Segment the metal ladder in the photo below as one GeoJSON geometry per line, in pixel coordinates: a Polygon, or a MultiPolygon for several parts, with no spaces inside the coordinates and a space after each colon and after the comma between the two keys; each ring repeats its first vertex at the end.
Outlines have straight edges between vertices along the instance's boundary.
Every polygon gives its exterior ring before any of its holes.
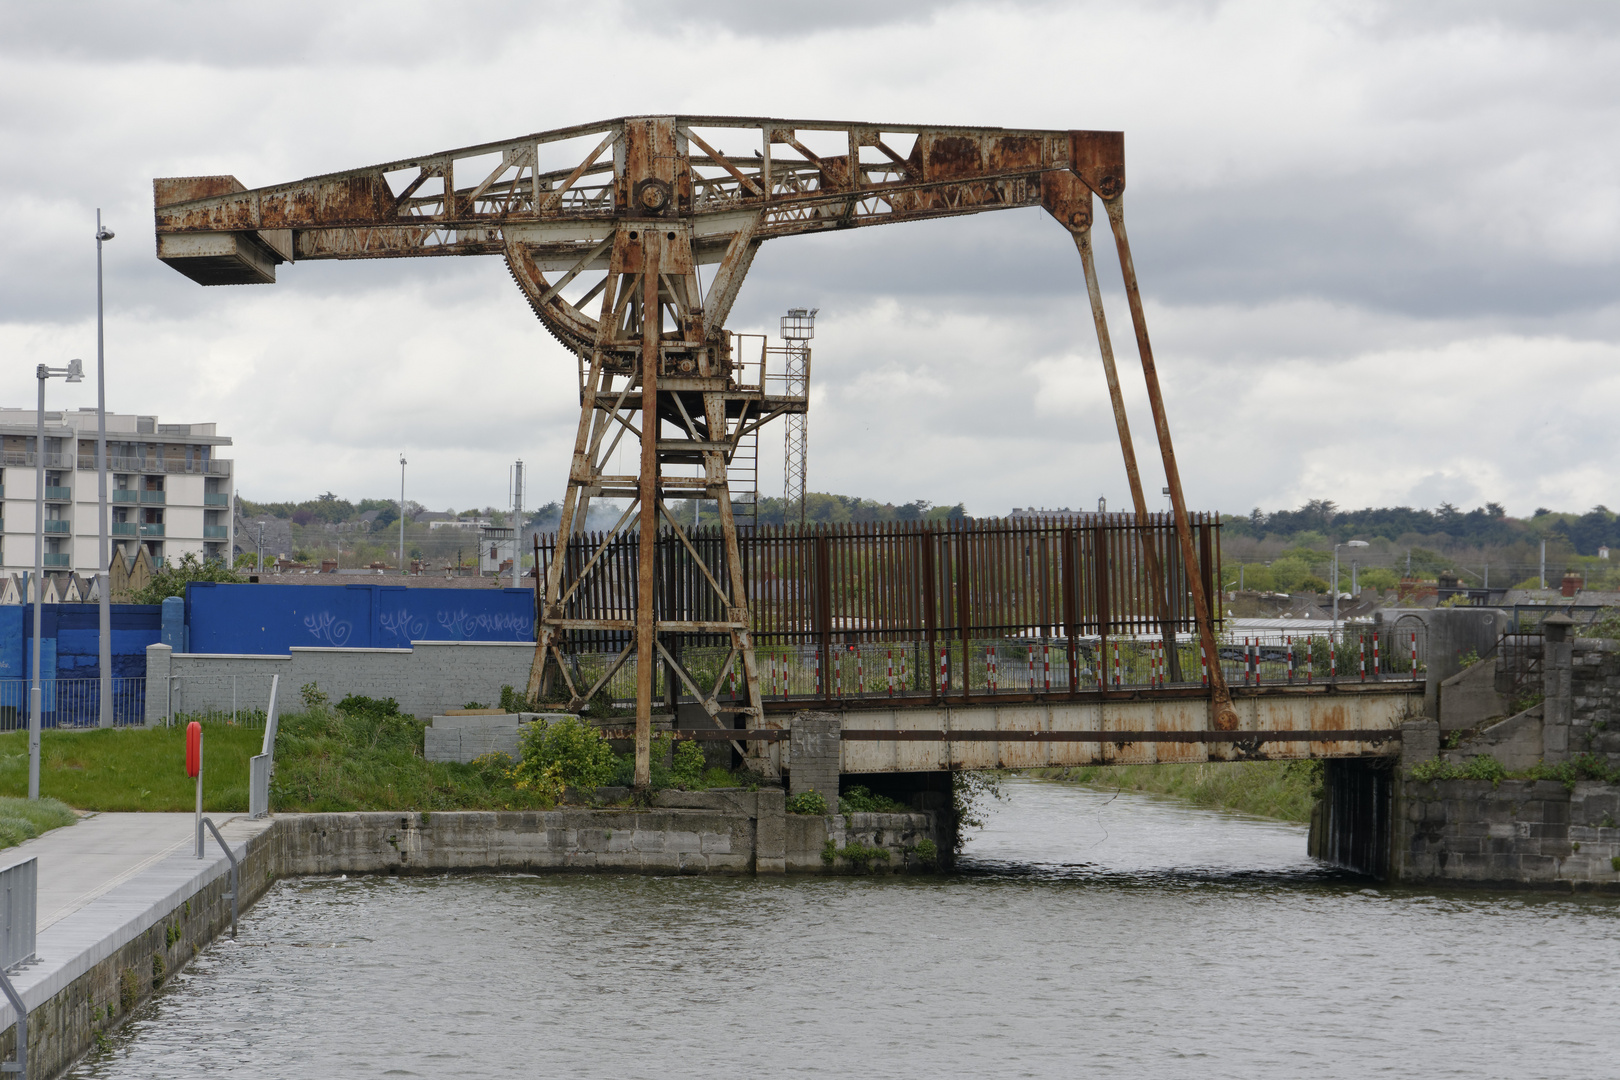
{"type": "Polygon", "coordinates": [[[758,429],[745,435],[739,440],[727,468],[727,483],[739,530],[743,533],[752,533],[758,530],[758,429]]]}

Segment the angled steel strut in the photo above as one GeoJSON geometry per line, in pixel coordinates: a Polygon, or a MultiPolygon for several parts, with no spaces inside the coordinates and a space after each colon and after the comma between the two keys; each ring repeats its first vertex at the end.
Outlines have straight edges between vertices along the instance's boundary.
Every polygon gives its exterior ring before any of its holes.
{"type": "MultiPolygon", "coordinates": [[[[665,116],[620,118],[250,190],[229,176],[156,179],[154,189],[158,258],[202,284],[270,283],[283,261],[499,254],[543,325],[580,358],[582,406],[560,526],[563,538],[580,531],[592,498],[624,498],[632,503],[610,534],[640,530],[635,574],[561,544],[543,582],[531,695],[561,678],[575,707],[601,688],[576,684],[563,654],[573,631],[605,631],[629,641],[612,667],[637,656],[637,783],[647,782],[654,667],[664,661],[717,721],[729,710],[751,727],[766,726],[726,470],[739,440],[774,418],[807,410],[803,394],[771,393],[737,358],[724,323],[759,245],[769,238],[1042,205],[1071,233],[1081,251],[1136,510],[1146,512],[1091,258],[1092,196],[1102,199],[1114,234],[1172,501],[1186,587],[1210,668],[1214,727],[1233,730],[1238,722],[1216,659],[1210,600],[1204,593],[1122,217],[1123,139],[1121,133],[865,124],[762,118],[665,116]],[[666,508],[666,497],[707,499],[717,504],[723,544],[703,565],[714,600],[707,619],[660,619],[655,601],[653,538],[666,527],[696,556],[692,537],[666,508]],[[660,642],[669,634],[729,635],[731,653],[712,686],[702,686],[660,642]],[[570,598],[593,587],[624,598],[622,619],[570,619],[570,598]],[[746,705],[732,711],[719,706],[717,690],[736,667],[746,684],[746,705]],[[609,471],[624,436],[640,447],[635,475],[609,471]]],[[[1151,576],[1170,633],[1172,575],[1149,553],[1151,576]]]]}

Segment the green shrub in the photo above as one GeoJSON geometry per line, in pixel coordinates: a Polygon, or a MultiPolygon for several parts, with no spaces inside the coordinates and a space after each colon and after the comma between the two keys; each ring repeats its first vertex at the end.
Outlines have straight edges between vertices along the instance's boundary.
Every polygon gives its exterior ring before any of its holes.
{"type": "Polygon", "coordinates": [[[938,859],[938,849],[934,841],[927,839],[920,840],[913,850],[913,854],[920,865],[933,867],[937,865],[938,859]]]}
{"type": "Polygon", "coordinates": [[[900,813],[909,812],[910,808],[904,804],[890,798],[875,794],[863,786],[855,785],[841,795],[839,801],[839,809],[841,813],[858,813],[862,812],[883,813],[900,813]]]}
{"type": "Polygon", "coordinates": [[[552,720],[535,720],[527,726],[522,739],[522,759],[512,771],[512,777],[518,789],[561,793],[563,785],[584,789],[607,785],[615,778],[619,764],[599,729],[571,715],[552,720]]]}
{"type": "Polygon", "coordinates": [[[1489,755],[1480,755],[1469,760],[1467,764],[1462,766],[1438,758],[1415,765],[1408,771],[1409,778],[1418,782],[1431,782],[1453,780],[1474,780],[1489,781],[1495,786],[1510,775],[1501,762],[1489,755]]]}
{"type": "Polygon", "coordinates": [[[500,695],[499,706],[508,713],[540,712],[545,711],[540,702],[528,698],[509,685],[502,685],[500,695]]]}
{"type": "Polygon", "coordinates": [[[825,816],[828,811],[826,799],[820,791],[810,790],[791,797],[786,802],[787,813],[812,816],[825,816]]]}
{"type": "Polygon", "coordinates": [[[703,786],[706,763],[703,751],[696,741],[688,739],[676,744],[673,751],[673,763],[670,776],[676,785],[689,790],[695,790],[703,786]]]}
{"type": "Polygon", "coordinates": [[[856,842],[848,844],[841,848],[833,848],[833,842],[829,840],[823,852],[823,862],[832,862],[827,857],[827,848],[831,848],[834,855],[849,862],[857,873],[866,873],[874,861],[889,861],[890,853],[885,849],[856,842]]]}

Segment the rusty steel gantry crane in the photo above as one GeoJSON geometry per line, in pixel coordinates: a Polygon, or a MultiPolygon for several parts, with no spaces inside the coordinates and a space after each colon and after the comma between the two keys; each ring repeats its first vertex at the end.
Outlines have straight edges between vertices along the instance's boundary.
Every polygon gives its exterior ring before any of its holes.
{"type": "MultiPolygon", "coordinates": [[[[1148,517],[1090,245],[1094,195],[1101,200],[1113,233],[1169,489],[1187,586],[1210,676],[1213,727],[1230,730],[1238,723],[1217,659],[1210,605],[1196,568],[1192,535],[1123,218],[1123,134],[1115,132],[873,124],[710,116],[647,116],[570,127],[250,190],[230,176],[155,179],[154,195],[158,258],[201,284],[271,283],[278,264],[303,260],[500,255],[540,321],[579,358],[581,408],[558,537],[578,531],[591,498],[619,497],[631,502],[608,538],[638,526],[637,604],[619,620],[567,618],[568,598],[610,570],[600,562],[606,543],[584,560],[553,558],[542,586],[530,695],[560,675],[575,707],[588,700],[631,655],[637,656],[636,778],[647,783],[654,669],[662,660],[717,719],[719,686],[740,664],[751,727],[765,722],[726,472],[738,441],[775,417],[805,411],[805,398],[746,381],[724,325],[756,252],[765,239],[1040,205],[1068,230],[1078,247],[1136,515],[1148,517]],[[654,536],[666,526],[695,557],[715,595],[711,620],[658,620],[654,604],[654,536]],[[562,650],[568,631],[617,631],[630,641],[595,687],[575,686],[562,650]],[[712,687],[702,687],[661,642],[661,634],[728,634],[732,649],[712,687]],[[665,494],[716,501],[724,544],[719,565],[704,559],[664,502],[665,494]],[[627,433],[640,445],[637,474],[610,473],[612,454],[627,433]]],[[[1174,634],[1164,568],[1144,549],[1167,637],[1174,634]]],[[[624,596],[626,581],[613,580],[606,587],[624,596]]]]}

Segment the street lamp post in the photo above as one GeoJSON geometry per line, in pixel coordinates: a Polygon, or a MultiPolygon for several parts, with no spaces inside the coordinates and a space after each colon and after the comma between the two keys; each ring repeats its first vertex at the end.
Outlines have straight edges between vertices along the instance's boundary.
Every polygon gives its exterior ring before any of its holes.
{"type": "Polygon", "coordinates": [[[114,238],[114,233],[101,224],[101,213],[98,207],[96,237],[97,279],[97,371],[98,377],[97,418],[97,453],[99,513],[98,578],[100,694],[98,724],[102,727],[113,727],[112,657],[110,621],[110,556],[106,432],[102,247],[104,241],[114,238]]]}
{"type": "Polygon", "coordinates": [[[408,570],[405,560],[405,468],[407,461],[402,452],[399,461],[401,468],[401,495],[399,503],[399,553],[400,567],[402,575],[408,574],[408,570]]]}
{"type": "Polygon", "coordinates": [[[34,580],[32,669],[30,695],[29,740],[29,800],[39,799],[41,729],[42,725],[41,647],[44,550],[45,443],[44,428],[46,380],[51,377],[63,377],[68,383],[82,382],[82,360],[72,359],[65,368],[52,368],[40,363],[35,370],[38,383],[36,423],[36,551],[34,580]]]}
{"type": "Polygon", "coordinates": [[[1339,565],[1338,552],[1340,547],[1365,548],[1369,546],[1368,541],[1358,540],[1351,540],[1334,545],[1333,554],[1332,586],[1333,592],[1332,619],[1332,630],[1336,638],[1338,626],[1339,576],[1339,565]]]}

